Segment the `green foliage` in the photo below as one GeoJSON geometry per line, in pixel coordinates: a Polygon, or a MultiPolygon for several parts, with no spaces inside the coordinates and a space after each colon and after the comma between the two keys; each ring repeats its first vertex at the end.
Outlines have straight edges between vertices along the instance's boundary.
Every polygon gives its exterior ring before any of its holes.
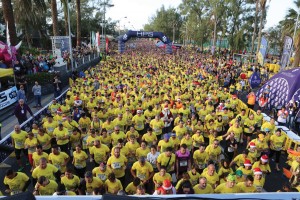
{"type": "Polygon", "coordinates": [[[183,22],[181,15],[175,10],[177,9],[171,8],[166,9],[163,5],[159,10],[157,10],[155,15],[149,20],[149,23],[144,26],[144,30],[147,31],[158,31],[162,32],[173,41],[178,39],[180,27],[182,26],[182,20],[183,22]]]}
{"type": "Polygon", "coordinates": [[[33,85],[35,81],[38,81],[40,85],[42,85],[51,84],[55,75],[56,74],[45,72],[41,72],[41,73],[26,75],[27,82],[29,85],[33,85]]]}

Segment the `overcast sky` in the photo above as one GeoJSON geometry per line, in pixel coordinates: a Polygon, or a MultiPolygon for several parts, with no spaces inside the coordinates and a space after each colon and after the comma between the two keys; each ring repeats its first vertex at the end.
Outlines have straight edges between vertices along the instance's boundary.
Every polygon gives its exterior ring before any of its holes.
{"type": "MultiPolygon", "coordinates": [[[[124,27],[131,30],[143,28],[143,25],[147,23],[149,18],[155,14],[156,10],[160,8],[164,4],[166,8],[170,7],[176,7],[180,4],[182,0],[112,0],[114,7],[107,9],[107,16],[115,20],[119,20],[121,21],[120,25],[122,30],[124,27]]],[[[267,21],[266,28],[272,27],[272,26],[276,25],[279,21],[283,19],[289,7],[294,7],[293,0],[268,0],[266,4],[270,6],[267,15],[267,21]]]]}

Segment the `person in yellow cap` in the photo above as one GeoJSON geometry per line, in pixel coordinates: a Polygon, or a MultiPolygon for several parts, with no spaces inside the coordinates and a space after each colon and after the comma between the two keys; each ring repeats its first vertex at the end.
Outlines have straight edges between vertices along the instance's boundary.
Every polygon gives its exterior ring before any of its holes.
{"type": "Polygon", "coordinates": [[[216,193],[239,193],[240,191],[239,187],[236,184],[236,179],[235,175],[229,174],[227,177],[227,182],[225,183],[223,183],[216,187],[215,192],[216,193]]]}

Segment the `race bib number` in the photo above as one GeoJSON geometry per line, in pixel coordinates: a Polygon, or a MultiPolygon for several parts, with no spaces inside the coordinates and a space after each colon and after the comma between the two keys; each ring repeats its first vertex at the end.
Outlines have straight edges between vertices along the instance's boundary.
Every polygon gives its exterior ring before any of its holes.
{"type": "Polygon", "coordinates": [[[205,169],[206,168],[206,164],[198,164],[199,169],[205,169]]]}
{"type": "Polygon", "coordinates": [[[48,127],[47,130],[47,131],[51,133],[55,130],[51,127],[48,127]]]}
{"type": "Polygon", "coordinates": [[[24,145],[23,141],[16,141],[15,143],[17,147],[23,147],[23,143],[24,145]]]}
{"type": "Polygon", "coordinates": [[[58,164],[54,164],[54,165],[59,171],[61,168],[62,167],[58,164]]]}
{"type": "Polygon", "coordinates": [[[137,124],[137,128],[140,129],[142,129],[143,128],[143,124],[137,124]]]}
{"type": "Polygon", "coordinates": [[[76,163],[75,168],[80,169],[84,168],[83,165],[79,164],[77,164],[76,163]]]}
{"type": "Polygon", "coordinates": [[[228,147],[228,152],[234,152],[234,149],[232,147],[228,147]]]}
{"type": "Polygon", "coordinates": [[[114,169],[120,169],[121,168],[121,164],[118,162],[114,162],[116,163],[112,163],[113,170],[114,169]]]}
{"type": "Polygon", "coordinates": [[[98,177],[103,181],[105,181],[107,178],[105,174],[98,174],[98,177]]]}
{"type": "Polygon", "coordinates": [[[144,174],[138,174],[137,177],[142,180],[144,180],[146,177],[146,175],[144,174]]]}
{"type": "Polygon", "coordinates": [[[185,159],[184,161],[180,161],[179,165],[181,166],[179,167],[185,167],[189,164],[188,163],[185,159]]]}
{"type": "Polygon", "coordinates": [[[264,189],[260,186],[255,186],[257,191],[258,192],[262,192],[262,189],[264,189]]]}
{"type": "Polygon", "coordinates": [[[216,130],[218,132],[222,131],[222,128],[221,127],[217,127],[216,130]]]}

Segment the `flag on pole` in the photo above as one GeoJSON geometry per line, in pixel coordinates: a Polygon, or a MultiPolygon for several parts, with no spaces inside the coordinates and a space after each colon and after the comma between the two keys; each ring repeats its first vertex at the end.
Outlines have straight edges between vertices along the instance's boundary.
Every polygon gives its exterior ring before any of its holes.
{"type": "Polygon", "coordinates": [[[106,36],[106,52],[108,52],[108,48],[109,40],[106,36]]]}

